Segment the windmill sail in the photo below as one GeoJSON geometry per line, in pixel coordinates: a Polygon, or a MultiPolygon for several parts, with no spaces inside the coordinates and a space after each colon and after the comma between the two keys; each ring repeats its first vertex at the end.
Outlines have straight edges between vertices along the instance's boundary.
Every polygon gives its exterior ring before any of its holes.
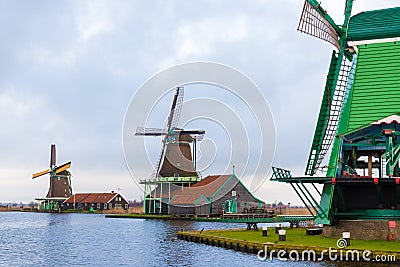
{"type": "Polygon", "coordinates": [[[348,83],[348,79],[351,66],[351,62],[346,57],[342,57],[342,62],[339,62],[337,53],[333,51],[331,62],[327,78],[319,115],[315,131],[312,145],[306,169],[306,175],[314,175],[317,170],[320,166],[325,156],[329,150],[333,140],[335,138],[337,130],[348,83]],[[340,70],[337,78],[335,74],[338,67],[340,63],[340,70]]]}
{"type": "Polygon", "coordinates": [[[180,113],[182,106],[183,98],[184,90],[183,92],[183,87],[178,87],[176,90],[173,100],[170,112],[168,119],[167,126],[168,131],[170,131],[172,127],[176,127],[179,121],[180,113]]]}
{"type": "Polygon", "coordinates": [[[336,135],[339,123],[341,111],[346,90],[352,57],[345,53],[346,44],[346,40],[341,38],[345,38],[342,34],[346,32],[348,20],[351,12],[352,2],[346,3],[345,22],[340,29],[332,19],[316,0],[306,0],[303,9],[298,28],[298,31],[308,34],[333,44],[339,50],[333,52],[329,70],[327,77],[323,98],[317,123],[306,169],[306,175],[314,175],[317,170],[320,166],[326,154],[327,154],[336,135]]]}
{"type": "Polygon", "coordinates": [[[305,33],[323,40],[333,44],[336,48],[340,50],[339,37],[340,30],[330,17],[327,15],[325,10],[321,8],[319,4],[313,0],[310,1],[315,5],[313,5],[308,1],[306,0],[304,4],[303,9],[298,27],[298,31],[305,33]]]}
{"type": "Polygon", "coordinates": [[[196,148],[195,143],[202,140],[205,133],[205,130],[185,130],[177,127],[179,122],[184,96],[184,87],[177,87],[173,99],[169,115],[167,121],[167,129],[137,127],[135,134],[137,136],[162,136],[163,145],[156,164],[155,169],[151,177],[153,179],[160,177],[200,177],[200,174],[196,170],[195,162],[196,158],[196,155],[192,156],[191,146],[189,145],[193,144],[193,150],[195,154],[196,148]]]}
{"type": "Polygon", "coordinates": [[[184,93],[184,88],[182,87],[178,87],[177,90],[178,90],[177,94],[176,103],[174,110],[173,117],[172,115],[171,127],[172,127],[176,128],[178,124],[180,119],[180,115],[182,108],[184,93]]]}

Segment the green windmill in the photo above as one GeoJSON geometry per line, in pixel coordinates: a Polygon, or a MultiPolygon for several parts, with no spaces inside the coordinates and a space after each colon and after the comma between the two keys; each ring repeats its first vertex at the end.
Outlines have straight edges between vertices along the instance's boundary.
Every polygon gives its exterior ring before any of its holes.
{"type": "Polygon", "coordinates": [[[342,221],[359,220],[400,220],[400,169],[399,165],[400,153],[400,7],[362,12],[353,16],[351,14],[353,0],[346,0],[343,24],[337,25],[316,0],[306,0],[301,17],[298,30],[329,42],[335,46],[332,55],[319,114],[304,177],[292,177],[289,171],[275,167],[272,180],[290,183],[310,212],[316,214],[315,223],[329,225],[339,225],[342,221]],[[320,196],[320,202],[314,198],[314,189],[320,196]],[[323,191],[319,191],[315,184],[323,184],[323,191]]]}

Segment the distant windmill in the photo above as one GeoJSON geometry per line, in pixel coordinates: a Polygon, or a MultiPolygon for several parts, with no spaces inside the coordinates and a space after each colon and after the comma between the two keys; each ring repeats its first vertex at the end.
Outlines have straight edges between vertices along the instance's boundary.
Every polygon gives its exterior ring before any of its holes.
{"type": "Polygon", "coordinates": [[[32,179],[34,179],[46,174],[50,173],[50,186],[47,194],[45,199],[40,200],[53,200],[59,202],[66,199],[72,195],[71,178],[71,173],[67,169],[71,167],[71,162],[69,162],[59,166],[56,166],[56,148],[54,144],[51,145],[50,164],[50,168],[41,172],[33,174],[32,179]]]}
{"type": "Polygon", "coordinates": [[[205,133],[205,130],[185,130],[177,127],[179,120],[182,107],[184,92],[184,87],[177,87],[176,89],[167,123],[167,129],[162,129],[138,127],[135,134],[137,136],[164,136],[163,141],[163,146],[154,171],[153,177],[198,177],[199,175],[196,169],[196,141],[201,141],[205,133]],[[193,158],[190,145],[193,142],[193,158]]]}

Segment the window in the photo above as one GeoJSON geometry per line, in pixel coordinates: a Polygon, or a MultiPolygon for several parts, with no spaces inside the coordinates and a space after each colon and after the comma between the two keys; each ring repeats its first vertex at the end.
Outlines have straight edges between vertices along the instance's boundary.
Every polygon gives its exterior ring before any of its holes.
{"type": "Polygon", "coordinates": [[[107,209],[107,203],[104,203],[104,209],[107,209]]]}
{"type": "Polygon", "coordinates": [[[125,209],[128,209],[129,207],[129,205],[127,204],[125,204],[125,209]]]}
{"type": "Polygon", "coordinates": [[[97,209],[100,209],[100,203],[97,203],[97,209]]]}
{"type": "Polygon", "coordinates": [[[78,208],[82,208],[82,204],[80,203],[78,203],[78,208]]]}
{"type": "Polygon", "coordinates": [[[109,203],[109,209],[112,209],[112,205],[113,207],[112,203],[109,203]]]}

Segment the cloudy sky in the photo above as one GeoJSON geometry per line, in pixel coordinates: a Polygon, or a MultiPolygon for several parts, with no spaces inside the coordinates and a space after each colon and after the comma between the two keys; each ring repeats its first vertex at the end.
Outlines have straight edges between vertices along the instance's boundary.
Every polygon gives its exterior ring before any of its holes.
{"type": "MultiPolygon", "coordinates": [[[[0,201],[28,202],[47,193],[49,177],[31,180],[32,173],[48,168],[50,143],[57,144],[57,163],[72,161],[73,187],[75,192],[106,192],[118,189],[128,199],[140,199],[142,193],[131,177],[124,159],[122,137],[125,113],[134,94],[147,79],[159,71],[174,65],[192,61],[210,61],[228,65],[244,73],[258,85],[268,102],[275,120],[276,134],[276,149],[274,165],[291,169],[296,176],[303,174],[317,117],[332,46],[327,43],[299,33],[296,30],[303,3],[299,0],[215,1],[4,1],[0,2],[0,116],[1,120],[0,143],[0,201]]],[[[279,200],[295,203],[301,203],[289,187],[267,181],[255,194],[268,202],[279,200]]],[[[398,1],[356,0],[354,6],[354,14],[364,10],[396,6],[398,1]]],[[[323,5],[338,23],[342,23],[344,1],[322,1],[323,5]]],[[[160,112],[164,122],[172,94],[168,94],[160,103],[160,112]]],[[[138,172],[150,175],[153,170],[146,165],[138,172]]],[[[158,145],[151,152],[153,160],[158,156],[158,145]]],[[[191,91],[188,87],[187,94],[196,95],[191,91]]],[[[225,143],[215,145],[220,149],[225,143]]]]}

